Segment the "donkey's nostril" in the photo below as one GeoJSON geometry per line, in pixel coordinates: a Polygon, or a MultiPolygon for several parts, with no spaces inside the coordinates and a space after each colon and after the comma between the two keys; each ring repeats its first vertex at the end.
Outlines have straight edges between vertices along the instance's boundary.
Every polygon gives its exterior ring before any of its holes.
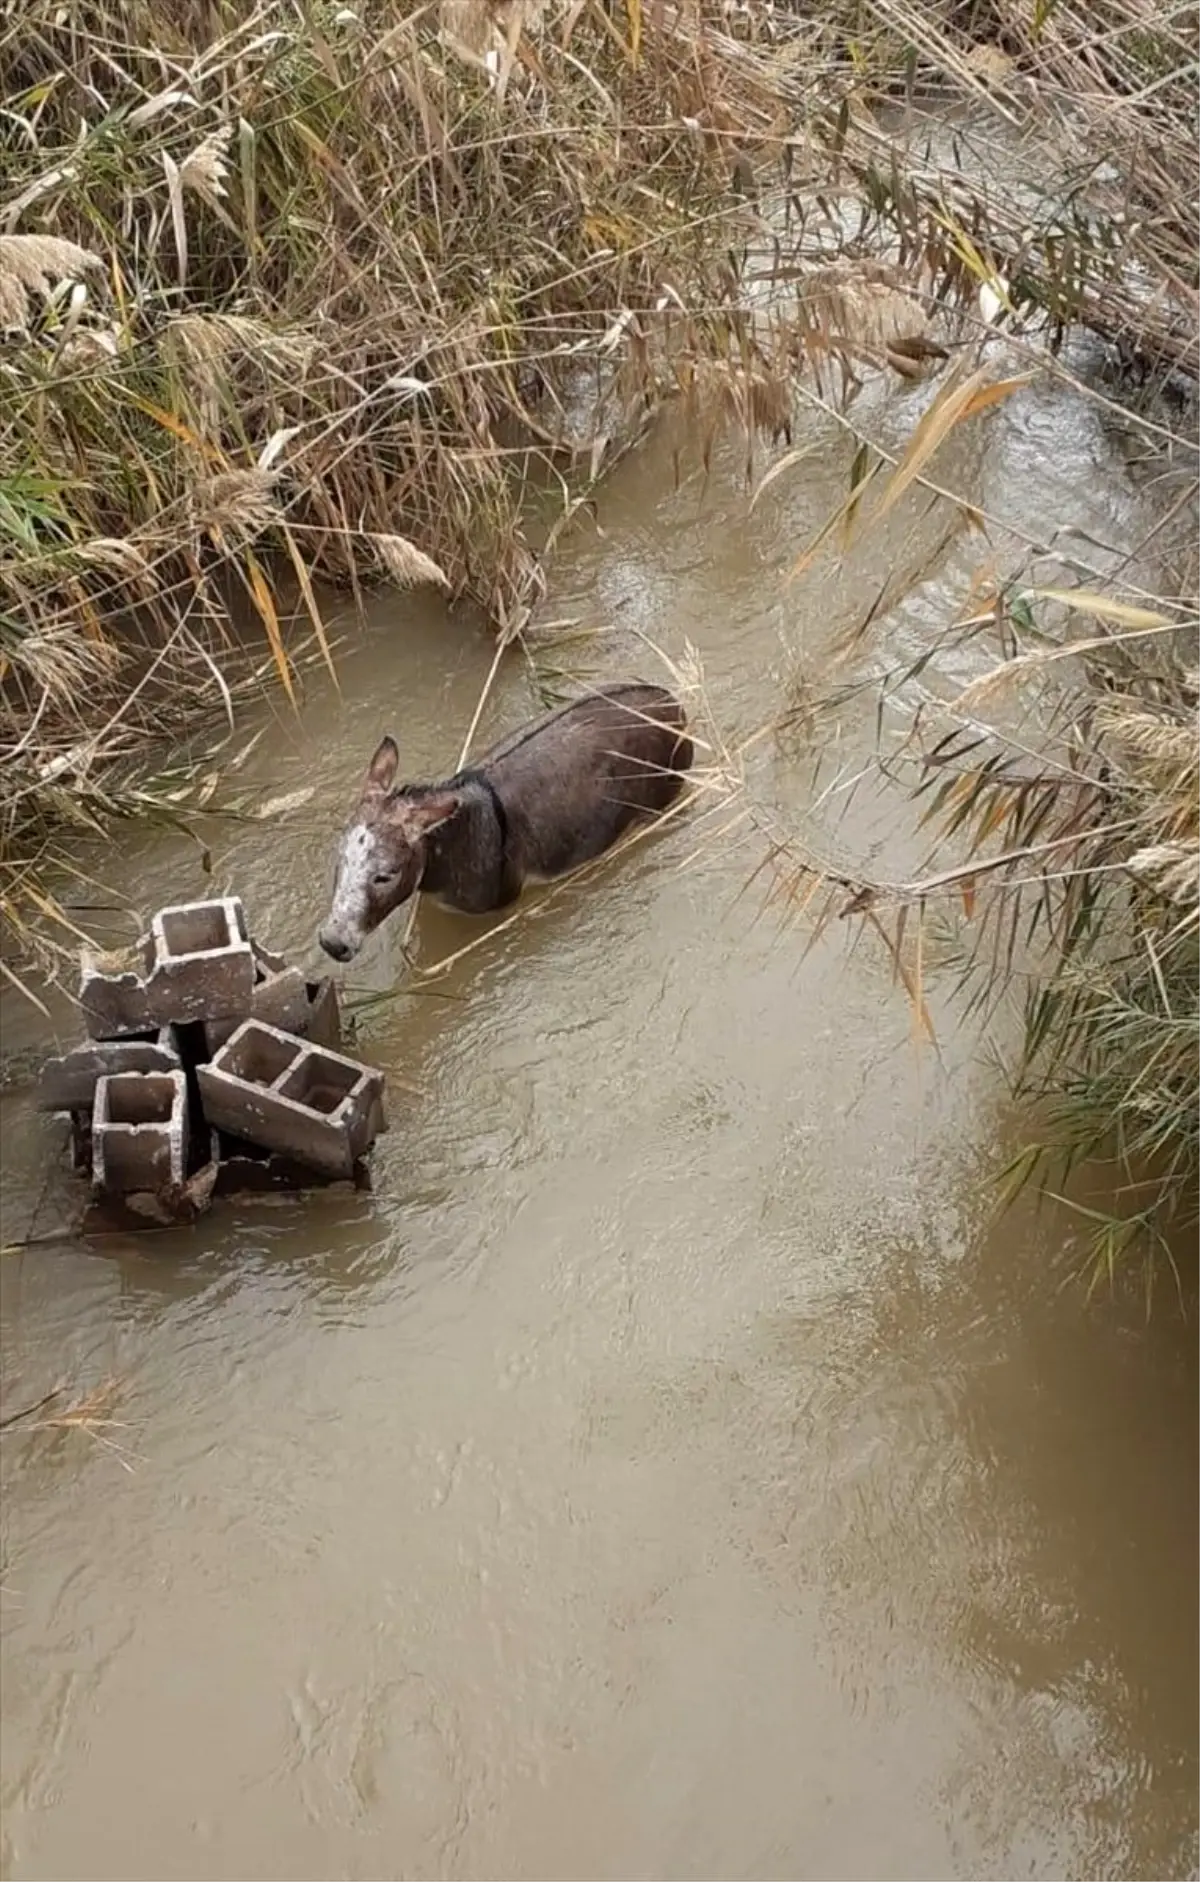
{"type": "Polygon", "coordinates": [[[341,962],[349,960],[352,956],[354,950],[347,942],[338,936],[322,932],[319,937],[321,948],[335,960],[341,962]]]}

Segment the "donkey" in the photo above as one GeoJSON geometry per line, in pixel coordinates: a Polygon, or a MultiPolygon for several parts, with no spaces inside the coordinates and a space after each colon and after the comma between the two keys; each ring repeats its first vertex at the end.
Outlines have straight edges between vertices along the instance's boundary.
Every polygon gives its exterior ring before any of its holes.
{"type": "Polygon", "coordinates": [[[515,902],[525,885],[562,877],[608,850],[631,824],[665,811],[678,794],[695,755],[683,707],[671,693],[653,684],[626,682],[606,686],[534,721],[442,784],[395,784],[399,755],[395,741],[384,736],[369,765],[356,812],[341,836],[331,907],[319,936],[322,948],[336,961],[349,961],[386,918],[420,889],[455,911],[482,915],[515,902]]]}

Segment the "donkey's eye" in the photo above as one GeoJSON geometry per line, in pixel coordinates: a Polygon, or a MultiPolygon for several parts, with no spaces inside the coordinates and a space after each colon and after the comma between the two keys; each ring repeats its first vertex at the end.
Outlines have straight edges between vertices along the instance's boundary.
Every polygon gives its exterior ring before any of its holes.
{"type": "Polygon", "coordinates": [[[397,871],[383,871],[373,875],[372,880],[375,885],[385,885],[395,880],[399,872],[397,871]]]}

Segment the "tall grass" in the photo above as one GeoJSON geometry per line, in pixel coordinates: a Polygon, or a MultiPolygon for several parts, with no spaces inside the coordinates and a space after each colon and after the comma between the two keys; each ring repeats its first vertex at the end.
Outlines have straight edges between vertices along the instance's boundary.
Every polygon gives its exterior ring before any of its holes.
{"type": "MultiPolygon", "coordinates": [[[[954,894],[966,980],[980,1002],[992,1001],[1016,983],[1023,989],[1024,1035],[1014,1072],[1014,1096],[1027,1125],[1027,1142],[1003,1173],[1012,1194],[1032,1179],[1058,1193],[1082,1164],[1105,1171],[1109,1203],[1069,1202],[1087,1223],[1092,1281],[1110,1279],[1129,1250],[1175,1258],[1195,1243],[1200,1199],[1200,750],[1197,743],[1197,622],[1194,604],[1158,625],[1068,639],[1052,652],[1012,653],[964,695],[957,710],[970,718],[921,755],[930,826],[959,847],[959,864],[927,892],[954,894]],[[1031,764],[1027,738],[979,723],[990,692],[1024,688],[1044,738],[1044,757],[1031,764]],[[1062,678],[1061,654],[1070,653],[1069,678],[1062,678]]],[[[1127,622],[1141,611],[1113,604],[1111,613],[1127,622]]],[[[1104,598],[1080,595],[1079,608],[1104,607],[1104,598]]],[[[917,884],[917,922],[930,902],[917,884]]]]}
{"type": "Polygon", "coordinates": [[[936,13],[919,22],[901,0],[880,0],[875,19],[906,26],[930,63],[962,83],[985,86],[1018,121],[1035,112],[1058,172],[1043,212],[975,194],[931,168],[879,186],[909,246],[935,216],[958,225],[960,259],[1010,312],[1039,310],[1053,348],[1077,321],[1105,336],[1150,392],[1127,417],[1145,467],[1165,491],[1160,531],[1160,594],[1132,593],[1118,574],[1097,584],[1064,558],[1066,595],[1039,590],[1030,570],[1017,569],[975,619],[946,625],[946,641],[988,637],[1000,660],[952,706],[941,738],[917,737],[918,781],[941,866],[892,902],[859,885],[909,975],[922,958],[903,934],[943,898],[953,898],[966,979],[981,1003],[1021,990],[1025,1026],[1012,1084],[1029,1139],[1005,1173],[1011,1194],[1031,1179],[1058,1192],[1082,1163],[1104,1169],[1109,1203],[1070,1202],[1088,1227],[1091,1279],[1110,1279],[1130,1251],[1172,1262],[1185,1249],[1194,1258],[1200,1201],[1200,593],[1197,534],[1198,209],[1195,186],[1200,98],[1193,14],[1141,0],[1056,0],[1029,9],[998,0],[971,15],[986,22],[986,40],[966,43],[959,14],[936,13]],[[1010,711],[990,709],[1023,701],[1020,732],[1010,711]],[[1185,401],[1163,402],[1173,382],[1185,401]]]}
{"type": "Polygon", "coordinates": [[[940,233],[954,233],[959,261],[974,273],[998,276],[1011,303],[1044,311],[1058,340],[1077,321],[1092,326],[1143,368],[1181,370],[1195,379],[1200,363],[1197,323],[1197,65],[1194,11],[1170,0],[988,0],[927,6],[907,0],[864,0],[870,26],[862,57],[893,69],[902,58],[911,83],[923,75],[987,104],[1001,129],[1021,133],[1033,126],[1048,159],[1046,189],[1034,205],[1002,187],[969,187],[952,167],[915,159],[898,167],[889,141],[867,123],[848,133],[848,154],[871,200],[896,221],[909,254],[940,233]]]}

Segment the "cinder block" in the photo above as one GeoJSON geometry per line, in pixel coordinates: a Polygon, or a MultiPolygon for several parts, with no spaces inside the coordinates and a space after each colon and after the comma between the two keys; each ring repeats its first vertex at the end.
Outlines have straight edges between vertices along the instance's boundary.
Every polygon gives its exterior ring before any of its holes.
{"type": "Polygon", "coordinates": [[[96,1085],[92,1127],[92,1186],[98,1194],[117,1195],[182,1187],[187,1175],[188,1130],[186,1077],[182,1071],[142,1073],[128,1072],[99,1077],[96,1085]]]}
{"type": "Polygon", "coordinates": [[[86,949],[81,954],[80,1004],[89,1038],[100,1040],[123,1038],[157,1029],[169,1023],[228,1018],[238,1020],[250,1012],[255,981],[255,963],[240,899],[227,898],[164,908],[153,918],[151,934],[122,956],[99,956],[86,949]]]}
{"type": "Polygon", "coordinates": [[[309,1009],[307,986],[301,970],[287,965],[281,956],[271,953],[252,940],[251,946],[255,961],[255,983],[249,1007],[236,1016],[208,1020],[205,1024],[205,1036],[209,1057],[213,1056],[246,1018],[253,1018],[286,1032],[300,1035],[306,1031],[309,1009]]]}
{"type": "Polygon", "coordinates": [[[335,1177],[351,1180],[355,1165],[385,1126],[383,1075],[344,1056],[306,1043],[258,1021],[249,1019],[225,1042],[210,1064],[199,1066],[196,1073],[208,1125],[335,1177]]]}
{"type": "Polygon", "coordinates": [[[251,936],[250,944],[256,960],[266,974],[276,974],[284,972],[288,968],[288,963],[284,955],[268,948],[263,943],[251,936]]]}
{"type": "Polygon", "coordinates": [[[309,1043],[332,1052],[341,1052],[343,1045],[343,1028],[336,985],[330,978],[323,978],[319,981],[307,983],[306,990],[307,1009],[303,1031],[309,1043]]]}
{"type": "MultiPolygon", "coordinates": [[[[256,983],[250,1013],[244,1015],[338,1053],[343,1047],[343,1030],[336,985],[330,978],[305,983],[301,970],[287,966],[282,956],[273,954],[252,939],[251,944],[256,960],[256,983]]],[[[210,1059],[236,1029],[241,1020],[220,1020],[206,1022],[205,1035],[210,1059]]]]}
{"type": "Polygon", "coordinates": [[[153,965],[147,985],[148,1010],[157,1024],[238,1018],[250,1012],[255,984],[255,959],[248,937],[243,907],[238,897],[175,906],[161,909],[152,920],[153,965]]]}
{"type": "Polygon", "coordinates": [[[141,1035],[84,1043],[61,1056],[46,1060],[40,1074],[37,1102],[39,1110],[86,1112],[90,1119],[98,1078],[126,1072],[171,1071],[181,1069],[180,1055],[170,1027],[141,1035]]]}
{"type": "Polygon", "coordinates": [[[118,954],[98,954],[88,949],[81,950],[79,1001],[87,1035],[94,1040],[109,1040],[157,1030],[159,1022],[151,1020],[147,977],[153,965],[153,944],[150,937],[144,937],[135,947],[118,954]]]}

